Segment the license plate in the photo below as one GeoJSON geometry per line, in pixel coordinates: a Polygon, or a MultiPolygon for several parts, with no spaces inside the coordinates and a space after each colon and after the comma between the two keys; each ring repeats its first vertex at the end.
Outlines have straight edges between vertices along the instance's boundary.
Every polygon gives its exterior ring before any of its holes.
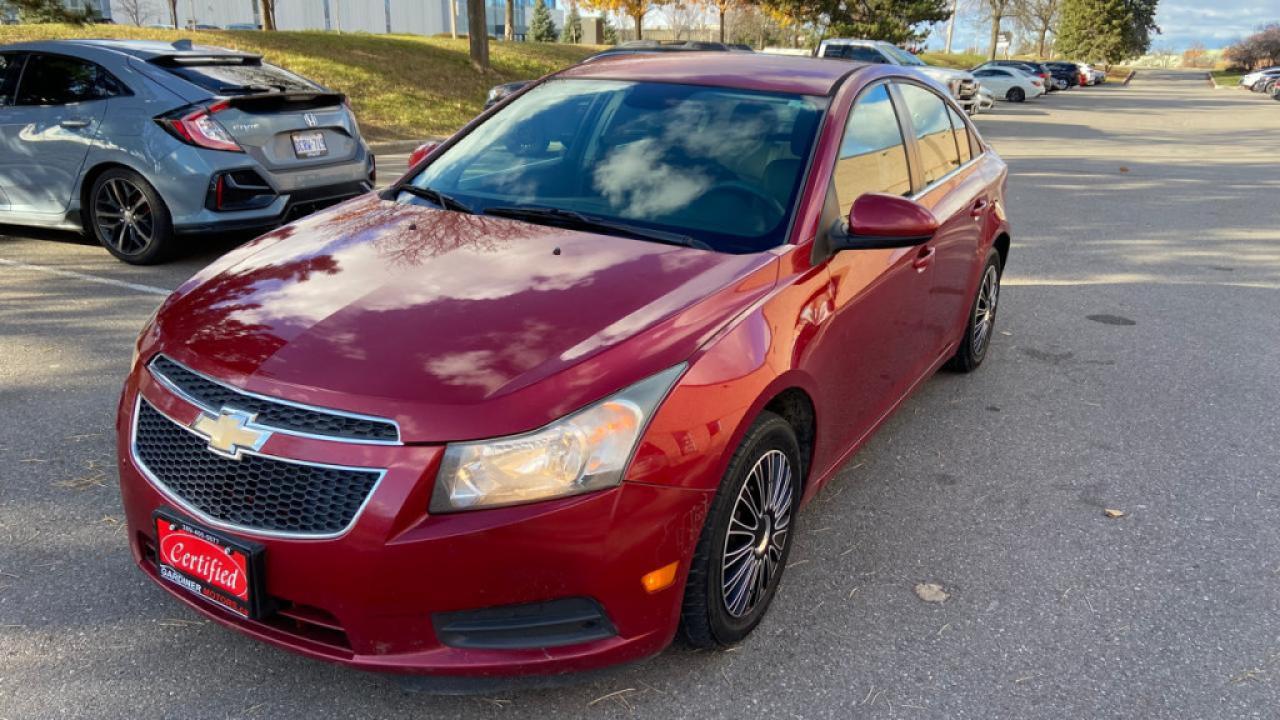
{"type": "Polygon", "coordinates": [[[261,617],[263,603],[260,597],[263,569],[263,548],[259,545],[232,539],[221,534],[192,524],[167,511],[159,510],[153,516],[158,545],[157,557],[158,573],[165,581],[245,618],[261,617]]]}
{"type": "Polygon", "coordinates": [[[309,158],[327,155],[327,146],[322,132],[309,132],[307,133],[295,133],[291,136],[295,154],[299,158],[309,158]]]}

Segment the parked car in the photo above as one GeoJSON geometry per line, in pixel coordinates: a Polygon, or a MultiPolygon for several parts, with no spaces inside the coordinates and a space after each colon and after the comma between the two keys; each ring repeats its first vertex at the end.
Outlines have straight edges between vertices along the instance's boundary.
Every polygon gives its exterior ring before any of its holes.
{"type": "Polygon", "coordinates": [[[394,185],[267,234],[215,261],[169,297],[143,331],[119,407],[118,464],[132,556],[144,574],[204,616],[264,641],[316,658],[370,670],[493,676],[582,670],[659,653],[679,630],[697,647],[731,646],[756,628],[783,580],[800,509],[834,479],[844,462],[910,393],[945,363],[963,372],[979,368],[992,346],[1002,271],[1011,246],[1005,206],[1006,167],[946,92],[909,69],[760,54],[657,55],[638,63],[585,63],[545,79],[460,131],[394,185]]]}
{"type": "Polygon", "coordinates": [[[969,114],[977,112],[979,104],[977,99],[978,85],[973,75],[965,71],[928,65],[916,56],[890,43],[881,41],[840,38],[831,38],[822,41],[815,51],[815,57],[840,59],[862,62],[912,67],[937,81],[949,90],[954,100],[969,114]]]}
{"type": "Polygon", "coordinates": [[[1045,93],[1044,82],[1039,78],[1012,67],[1006,67],[996,68],[992,67],[976,71],[974,75],[983,86],[989,88],[996,97],[1011,102],[1020,103],[1030,98],[1036,98],[1045,93]]]}
{"type": "Polygon", "coordinates": [[[1042,82],[1046,92],[1067,88],[1067,82],[1059,81],[1046,65],[1036,62],[1028,61],[995,60],[990,61],[971,69],[970,73],[990,67],[1011,68],[1019,70],[1033,77],[1039,78],[1042,82]]]}
{"type": "Polygon", "coordinates": [[[995,103],[994,96],[990,90],[979,83],[979,106],[981,111],[987,111],[993,108],[995,103]]]}
{"type": "Polygon", "coordinates": [[[1044,63],[1054,77],[1066,83],[1067,87],[1079,87],[1082,83],[1082,74],[1078,66],[1073,63],[1057,61],[1044,63]]]}
{"type": "Polygon", "coordinates": [[[262,30],[262,25],[255,23],[232,23],[227,25],[225,29],[230,30],[253,31],[258,31],[262,30]]]}
{"type": "Polygon", "coordinates": [[[1254,78],[1252,82],[1247,86],[1251,91],[1265,93],[1269,91],[1269,85],[1280,79],[1280,68],[1272,70],[1266,70],[1251,74],[1254,78]]]}
{"type": "Polygon", "coordinates": [[[260,56],[182,41],[172,44],[148,41],[64,40],[17,44],[0,47],[4,88],[8,88],[0,118],[0,222],[84,230],[125,263],[146,264],[160,261],[177,243],[176,235],[273,226],[282,221],[373,189],[374,161],[342,96],[290,72],[264,62],[260,56]]]}
{"type": "Polygon", "coordinates": [[[1106,72],[1096,69],[1087,64],[1081,63],[1076,63],[1082,72],[1082,76],[1085,80],[1085,84],[1091,86],[1105,83],[1106,79],[1106,72]]]}
{"type": "Polygon", "coordinates": [[[1252,90],[1259,81],[1267,77],[1280,76],[1280,66],[1274,66],[1253,71],[1242,76],[1239,82],[1241,86],[1252,90]]]}

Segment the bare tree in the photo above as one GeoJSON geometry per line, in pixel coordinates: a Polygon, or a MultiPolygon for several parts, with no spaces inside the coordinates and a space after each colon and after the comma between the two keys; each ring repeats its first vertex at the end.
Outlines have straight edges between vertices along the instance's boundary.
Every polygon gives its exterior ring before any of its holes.
{"type": "Polygon", "coordinates": [[[1026,0],[1022,18],[1027,27],[1038,36],[1038,56],[1042,59],[1046,57],[1046,43],[1047,35],[1056,27],[1062,0],[1026,0]]]}
{"type": "Polygon", "coordinates": [[[977,0],[984,19],[990,22],[990,29],[989,59],[995,60],[1002,22],[1007,19],[1015,20],[1022,16],[1024,0],[977,0]]]}
{"type": "Polygon", "coordinates": [[[179,29],[177,10],[177,6],[178,0],[167,0],[170,13],[171,22],[175,30],[179,29]]]}
{"type": "Polygon", "coordinates": [[[505,4],[504,29],[504,39],[510,41],[514,41],[515,9],[515,0],[506,0],[505,4]]]}
{"type": "Polygon", "coordinates": [[[273,31],[277,29],[275,18],[275,0],[261,0],[262,29],[268,31],[273,31]]]}
{"type": "Polygon", "coordinates": [[[702,18],[702,11],[699,6],[677,0],[659,7],[659,11],[666,23],[673,39],[678,41],[691,39],[692,31],[699,23],[702,18]]]}
{"type": "Polygon", "coordinates": [[[151,15],[151,8],[147,0],[116,0],[116,6],[120,15],[136,26],[141,26],[147,23],[151,15]]]}

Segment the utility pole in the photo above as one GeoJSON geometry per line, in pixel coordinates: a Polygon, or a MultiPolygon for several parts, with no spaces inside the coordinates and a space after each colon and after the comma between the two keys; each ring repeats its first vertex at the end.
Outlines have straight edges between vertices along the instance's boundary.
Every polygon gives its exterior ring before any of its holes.
{"type": "Polygon", "coordinates": [[[946,34],[945,53],[949,55],[952,51],[952,43],[956,20],[956,16],[959,10],[959,0],[953,0],[952,7],[952,13],[949,20],[946,34]]]}

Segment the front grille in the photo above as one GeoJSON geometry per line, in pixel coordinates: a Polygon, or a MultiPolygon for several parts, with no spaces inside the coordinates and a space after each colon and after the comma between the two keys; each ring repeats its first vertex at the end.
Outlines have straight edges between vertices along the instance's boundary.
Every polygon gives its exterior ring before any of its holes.
{"type": "Polygon", "coordinates": [[[971,98],[977,93],[977,81],[967,80],[961,80],[958,86],[957,91],[959,99],[966,100],[971,98]]]}
{"type": "Polygon", "coordinates": [[[255,415],[254,424],[286,432],[337,438],[356,442],[397,442],[399,437],[397,426],[391,421],[340,414],[278,402],[239,391],[198,374],[163,356],[157,356],[149,365],[153,375],[215,416],[222,408],[227,407],[255,415]]]}
{"type": "Polygon", "coordinates": [[[177,499],[213,520],[246,529],[298,535],[335,535],[350,525],[383,473],[377,470],[350,469],[298,463],[243,453],[237,461],[211,452],[203,439],[174,422],[144,401],[139,401],[135,421],[134,452],[137,460],[157,483],[177,499]]]}

